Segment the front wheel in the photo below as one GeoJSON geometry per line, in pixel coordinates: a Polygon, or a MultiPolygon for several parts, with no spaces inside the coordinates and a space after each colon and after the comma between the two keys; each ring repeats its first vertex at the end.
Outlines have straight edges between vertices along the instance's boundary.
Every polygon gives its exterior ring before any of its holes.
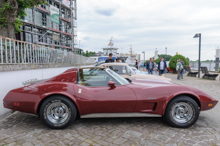
{"type": "Polygon", "coordinates": [[[180,128],[187,128],[191,126],[198,120],[199,114],[199,108],[196,102],[191,98],[187,96],[180,96],[176,98],[170,101],[170,102],[167,106],[166,111],[164,116],[167,122],[171,124],[172,126],[180,128]]]}
{"type": "Polygon", "coordinates": [[[67,98],[63,96],[55,95],[57,96],[52,96],[45,100],[42,105],[40,109],[40,116],[43,123],[49,127],[53,129],[61,129],[65,128],[71,124],[76,118],[77,112],[75,105],[72,102],[72,101],[67,98]]]}

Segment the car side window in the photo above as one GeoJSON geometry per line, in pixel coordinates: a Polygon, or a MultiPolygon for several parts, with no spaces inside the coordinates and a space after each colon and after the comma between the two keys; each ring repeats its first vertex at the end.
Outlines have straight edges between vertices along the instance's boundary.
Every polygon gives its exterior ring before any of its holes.
{"type": "Polygon", "coordinates": [[[110,69],[117,73],[121,75],[123,75],[127,74],[126,66],[108,66],[110,69]]]}
{"type": "Polygon", "coordinates": [[[78,84],[85,86],[95,87],[100,86],[108,86],[108,82],[110,81],[114,81],[116,84],[114,85],[120,85],[120,83],[108,74],[104,69],[97,68],[94,68],[90,69],[80,69],[78,74],[79,78],[78,80],[78,84]]]}

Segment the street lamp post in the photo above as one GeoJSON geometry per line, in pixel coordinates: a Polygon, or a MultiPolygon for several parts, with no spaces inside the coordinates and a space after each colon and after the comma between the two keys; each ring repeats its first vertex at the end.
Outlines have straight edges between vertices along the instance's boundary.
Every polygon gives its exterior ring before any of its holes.
{"type": "Polygon", "coordinates": [[[145,61],[145,51],[141,52],[144,53],[144,63],[145,61]]]}
{"type": "Polygon", "coordinates": [[[199,36],[199,56],[198,69],[198,78],[200,78],[200,63],[201,49],[201,33],[196,33],[198,34],[194,34],[196,35],[192,38],[198,38],[199,36]]]}
{"type": "Polygon", "coordinates": [[[79,40],[79,47],[80,49],[80,44],[81,40],[79,40]]]}

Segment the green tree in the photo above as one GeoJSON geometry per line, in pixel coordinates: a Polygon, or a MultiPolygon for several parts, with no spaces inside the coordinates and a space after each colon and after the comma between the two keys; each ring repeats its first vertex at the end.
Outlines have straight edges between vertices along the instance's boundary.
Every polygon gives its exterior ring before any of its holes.
{"type": "Polygon", "coordinates": [[[169,68],[171,69],[175,69],[176,68],[177,60],[180,59],[184,62],[184,65],[189,65],[189,63],[187,59],[183,56],[179,54],[174,56],[173,56],[170,61],[169,64],[169,68]]]}
{"type": "Polygon", "coordinates": [[[169,60],[173,57],[171,55],[162,54],[158,55],[160,59],[161,56],[164,60],[165,61],[171,61],[169,60]]]}
{"type": "Polygon", "coordinates": [[[186,58],[189,63],[190,59],[187,57],[188,58],[186,58]]]}
{"type": "Polygon", "coordinates": [[[86,52],[83,52],[83,56],[88,57],[92,56],[96,56],[96,53],[91,51],[89,53],[88,49],[86,52]]]}
{"type": "Polygon", "coordinates": [[[27,8],[31,8],[40,4],[46,3],[45,2],[45,0],[0,0],[0,35],[3,36],[11,38],[15,38],[15,33],[19,32],[21,31],[20,26],[24,25],[23,24],[21,21],[21,17],[26,15],[25,11],[23,11],[27,8]]]}

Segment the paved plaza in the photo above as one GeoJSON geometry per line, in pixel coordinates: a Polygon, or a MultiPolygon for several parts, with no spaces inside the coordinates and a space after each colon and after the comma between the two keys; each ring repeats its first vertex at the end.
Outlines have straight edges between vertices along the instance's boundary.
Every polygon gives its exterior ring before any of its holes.
{"type": "MultiPolygon", "coordinates": [[[[43,145],[53,146],[62,145],[60,146],[71,145],[69,146],[76,145],[86,146],[111,145],[138,146],[142,145],[151,146],[163,145],[166,146],[206,146],[213,146],[220,145],[220,103],[214,108],[215,109],[199,113],[201,114],[196,124],[191,127],[186,129],[174,128],[164,122],[162,118],[131,118],[85,119],[79,119],[69,127],[63,130],[52,130],[43,125],[42,124],[39,117],[33,115],[17,112],[5,118],[0,120],[0,145],[15,146],[19,145],[28,146],[36,145],[39,146],[45,146],[43,145]]],[[[220,83],[217,79],[216,81],[200,79],[193,77],[186,77],[186,74],[183,80],[176,80],[176,75],[170,74],[165,75],[173,80],[174,83],[191,86],[202,90],[208,93],[218,100],[220,99],[220,83]]]]}

